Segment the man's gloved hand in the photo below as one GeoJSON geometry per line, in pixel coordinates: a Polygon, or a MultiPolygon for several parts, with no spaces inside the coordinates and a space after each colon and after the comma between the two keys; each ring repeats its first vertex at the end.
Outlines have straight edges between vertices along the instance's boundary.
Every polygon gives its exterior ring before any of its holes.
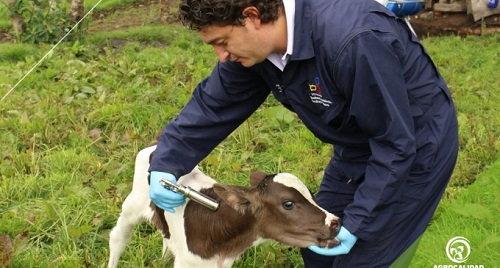
{"type": "Polygon", "coordinates": [[[164,179],[174,183],[178,182],[177,181],[173,174],[163,172],[151,171],[150,176],[150,198],[156,205],[162,209],[171,213],[174,213],[174,208],[181,205],[185,203],[185,199],[184,195],[172,191],[166,188],[160,184],[160,179],[164,179]]]}
{"type": "Polygon", "coordinates": [[[340,242],[341,243],[332,248],[322,248],[314,245],[308,247],[310,250],[318,254],[328,256],[333,256],[347,254],[351,249],[357,241],[357,237],[352,234],[346,229],[342,226],[337,236],[337,238],[340,242]]]}

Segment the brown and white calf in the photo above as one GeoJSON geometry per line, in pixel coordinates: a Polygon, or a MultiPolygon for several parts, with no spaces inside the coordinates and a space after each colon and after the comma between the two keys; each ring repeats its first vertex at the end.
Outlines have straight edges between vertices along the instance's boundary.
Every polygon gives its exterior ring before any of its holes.
{"type": "Polygon", "coordinates": [[[148,170],[150,155],[155,151],[155,146],[141,150],[136,158],[134,179],[132,191],[123,203],[122,210],[116,225],[110,233],[110,259],[107,267],[117,267],[120,256],[131,237],[134,226],[146,220],[154,224],[163,235],[163,255],[169,250],[174,256],[174,268],[195,267],[230,267],[247,249],[268,239],[275,240],[291,246],[302,247],[313,245],[324,247],[331,247],[337,244],[336,236],[340,226],[338,218],[317,206],[307,188],[296,176],[286,173],[280,173],[276,175],[268,175],[262,172],[253,172],[250,179],[251,187],[245,187],[218,183],[196,168],[190,173],[180,178],[178,183],[195,189],[219,201],[219,210],[213,211],[189,200],[183,205],[175,209],[175,213],[166,213],[154,205],[149,198],[148,170]]]}

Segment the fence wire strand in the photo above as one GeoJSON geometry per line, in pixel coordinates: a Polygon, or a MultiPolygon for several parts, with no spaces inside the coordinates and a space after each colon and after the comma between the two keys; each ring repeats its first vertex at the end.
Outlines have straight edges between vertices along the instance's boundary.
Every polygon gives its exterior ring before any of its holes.
{"type": "Polygon", "coordinates": [[[36,68],[44,61],[47,56],[51,54],[60,43],[79,25],[82,21],[86,19],[86,17],[104,0],[100,0],[74,25],[51,49],[25,74],[2,98],[1,97],[0,102],[1,102],[16,89],[21,82],[36,68]]]}

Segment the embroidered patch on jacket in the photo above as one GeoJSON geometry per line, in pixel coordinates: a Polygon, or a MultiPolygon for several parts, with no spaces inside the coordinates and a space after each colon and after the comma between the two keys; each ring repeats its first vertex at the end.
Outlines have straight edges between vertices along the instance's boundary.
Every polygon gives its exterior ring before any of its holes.
{"type": "Polygon", "coordinates": [[[332,103],[332,102],[328,100],[323,98],[320,83],[321,85],[319,77],[315,77],[313,83],[309,83],[309,95],[312,102],[318,104],[322,104],[323,106],[330,107],[332,103]]]}

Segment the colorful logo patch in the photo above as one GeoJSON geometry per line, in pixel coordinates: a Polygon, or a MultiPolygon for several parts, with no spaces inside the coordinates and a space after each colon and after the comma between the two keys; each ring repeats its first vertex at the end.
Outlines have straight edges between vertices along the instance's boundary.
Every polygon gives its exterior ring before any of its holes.
{"type": "Polygon", "coordinates": [[[314,82],[308,84],[309,88],[309,94],[312,102],[318,104],[320,104],[324,106],[329,107],[331,106],[332,102],[323,98],[322,93],[321,85],[319,77],[318,77],[313,78],[314,82]]]}

